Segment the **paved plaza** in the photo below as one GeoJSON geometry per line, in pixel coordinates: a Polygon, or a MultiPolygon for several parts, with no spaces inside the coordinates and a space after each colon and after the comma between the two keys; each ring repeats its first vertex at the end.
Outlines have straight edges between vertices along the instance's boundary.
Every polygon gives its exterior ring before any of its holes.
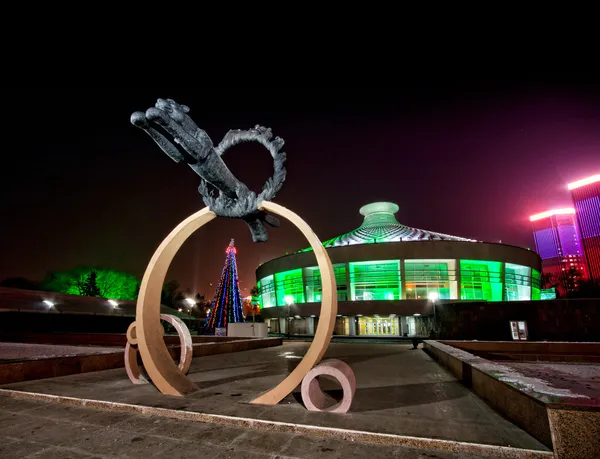
{"type": "MultiPolygon", "coordinates": [[[[354,369],[357,380],[357,390],[351,412],[346,415],[308,412],[303,406],[297,391],[272,408],[248,403],[257,395],[275,386],[299,361],[310,343],[294,342],[278,347],[198,358],[193,361],[190,376],[200,387],[199,391],[185,398],[161,395],[152,385],[135,386],[130,383],[123,369],[110,370],[6,385],[1,388],[178,410],[352,430],[520,448],[547,454],[548,449],[528,434],[500,416],[422,351],[409,345],[389,344],[331,344],[325,358],[341,358],[354,369]]],[[[454,458],[471,456],[431,450],[419,451],[403,447],[351,443],[337,438],[319,438],[292,433],[153,417],[132,413],[98,411],[91,408],[74,407],[15,399],[0,395],[0,436],[7,441],[2,444],[12,455],[22,447],[29,455],[40,451],[39,457],[87,457],[84,453],[93,453],[101,457],[149,457],[170,454],[174,457],[185,457],[188,452],[196,457],[321,457],[363,457],[454,458]],[[70,447],[73,455],[53,455],[53,447],[70,447]]],[[[323,381],[323,388],[335,388],[329,381],[323,381]]]]}

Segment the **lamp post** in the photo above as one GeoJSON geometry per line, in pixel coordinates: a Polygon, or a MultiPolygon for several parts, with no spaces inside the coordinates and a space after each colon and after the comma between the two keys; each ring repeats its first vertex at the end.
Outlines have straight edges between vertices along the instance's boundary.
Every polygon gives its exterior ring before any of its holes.
{"type": "Polygon", "coordinates": [[[433,327],[432,327],[435,334],[435,329],[437,328],[436,311],[436,302],[439,298],[439,293],[437,292],[430,292],[428,295],[428,299],[432,302],[433,312],[433,327]]]}
{"type": "Polygon", "coordinates": [[[292,303],[293,305],[294,301],[294,297],[291,295],[286,295],[284,298],[285,303],[286,301],[287,307],[287,318],[286,325],[287,337],[289,341],[290,335],[290,308],[292,303]]]}
{"type": "MultiPolygon", "coordinates": [[[[191,316],[192,310],[192,309],[196,304],[195,300],[194,300],[191,298],[186,298],[184,301],[188,304],[189,308],[189,316],[191,316]]],[[[191,328],[191,321],[192,319],[190,317],[189,322],[190,324],[188,328],[192,329],[191,328]]]]}

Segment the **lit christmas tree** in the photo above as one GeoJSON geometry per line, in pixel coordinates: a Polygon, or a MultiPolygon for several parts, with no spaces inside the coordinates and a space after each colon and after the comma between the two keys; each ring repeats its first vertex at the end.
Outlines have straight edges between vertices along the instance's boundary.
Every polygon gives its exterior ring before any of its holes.
{"type": "Polygon", "coordinates": [[[226,250],[226,258],[215,296],[212,301],[206,322],[206,327],[210,329],[223,328],[229,323],[243,322],[244,318],[242,302],[242,298],[240,297],[236,258],[236,250],[233,238],[226,250]]]}

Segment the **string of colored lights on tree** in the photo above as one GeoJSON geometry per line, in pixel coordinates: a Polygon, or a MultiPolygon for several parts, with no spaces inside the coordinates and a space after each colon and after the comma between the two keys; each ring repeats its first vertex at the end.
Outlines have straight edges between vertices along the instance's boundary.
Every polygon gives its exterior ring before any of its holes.
{"type": "Polygon", "coordinates": [[[226,257],[224,265],[216,292],[211,304],[206,323],[206,327],[210,329],[226,327],[228,323],[244,322],[242,301],[240,296],[236,257],[236,250],[233,238],[226,250],[226,257]]]}

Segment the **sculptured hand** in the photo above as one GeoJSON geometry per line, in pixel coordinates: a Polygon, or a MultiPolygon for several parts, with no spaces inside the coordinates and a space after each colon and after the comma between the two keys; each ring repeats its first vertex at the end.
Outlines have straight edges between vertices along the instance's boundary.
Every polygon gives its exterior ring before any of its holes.
{"type": "Polygon", "coordinates": [[[150,122],[158,125],[173,137],[174,141],[178,144],[190,155],[197,161],[205,158],[213,147],[213,143],[205,131],[201,130],[187,114],[190,111],[188,107],[177,103],[171,99],[158,99],[154,107],[148,109],[145,114],[146,119],[150,122]]]}

